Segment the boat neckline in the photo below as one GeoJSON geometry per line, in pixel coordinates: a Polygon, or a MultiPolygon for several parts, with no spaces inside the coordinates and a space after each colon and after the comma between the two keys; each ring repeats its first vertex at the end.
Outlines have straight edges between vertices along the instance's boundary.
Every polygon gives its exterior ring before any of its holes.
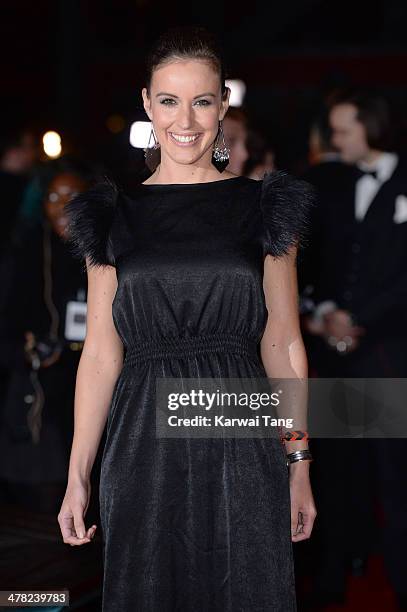
{"type": "Polygon", "coordinates": [[[139,186],[143,188],[147,188],[170,187],[193,187],[210,185],[231,182],[243,179],[247,179],[248,177],[241,175],[233,177],[226,179],[220,179],[215,181],[211,181],[192,183],[169,183],[165,184],[163,183],[149,184],[139,183],[139,186]]]}

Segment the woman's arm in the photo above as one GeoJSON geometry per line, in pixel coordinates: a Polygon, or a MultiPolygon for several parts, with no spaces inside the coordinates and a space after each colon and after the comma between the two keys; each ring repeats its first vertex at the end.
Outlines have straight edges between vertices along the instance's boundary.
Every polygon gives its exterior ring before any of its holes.
{"type": "MultiPolygon", "coordinates": [[[[294,430],[307,431],[307,386],[308,366],[306,354],[300,328],[298,305],[298,293],[296,263],[296,247],[292,246],[287,256],[274,258],[270,255],[266,256],[264,266],[264,280],[263,284],[268,315],[267,325],[261,343],[261,353],[264,366],[268,377],[272,379],[290,379],[285,386],[283,383],[284,391],[289,394],[291,398],[282,398],[279,416],[294,419],[294,430]]],[[[307,440],[285,441],[287,453],[308,448],[307,440]]]]}
{"type": "Polygon", "coordinates": [[[58,518],[64,538],[64,542],[72,544],[84,543],[82,536],[85,532],[83,520],[89,501],[88,489],[91,471],[107,419],[114,388],[123,364],[123,345],[114,325],[112,315],[112,304],[117,287],[116,272],[114,266],[91,267],[87,258],[88,287],[87,306],[87,321],[86,336],[78,368],[76,380],[74,418],[74,433],[70,458],[67,492],[58,518]]]}
{"type": "MultiPolygon", "coordinates": [[[[261,342],[261,355],[267,375],[270,379],[289,379],[283,387],[287,397],[282,402],[278,417],[293,418],[294,430],[307,431],[307,388],[308,364],[300,327],[298,307],[298,291],[296,262],[297,246],[290,246],[288,255],[276,258],[269,255],[265,257],[263,286],[268,314],[267,324],[261,342]]],[[[316,513],[309,482],[309,461],[300,461],[290,464],[290,474],[292,513],[292,528],[293,542],[309,537],[316,513]],[[298,527],[302,520],[304,529],[296,535],[298,527]]],[[[308,448],[307,440],[285,441],[287,453],[308,448]]],[[[284,428],[284,432],[291,430],[284,428]]]]}

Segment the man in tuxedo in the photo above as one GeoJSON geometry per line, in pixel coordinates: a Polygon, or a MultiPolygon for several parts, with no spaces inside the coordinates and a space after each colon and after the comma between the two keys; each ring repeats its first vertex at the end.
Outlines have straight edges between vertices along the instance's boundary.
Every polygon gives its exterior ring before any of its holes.
{"type": "Polygon", "coordinates": [[[317,206],[313,206],[310,211],[311,217],[309,243],[309,248],[299,254],[298,261],[299,275],[298,279],[300,292],[300,310],[305,313],[309,311],[313,312],[316,306],[312,298],[315,298],[315,273],[319,270],[320,260],[320,241],[323,231],[321,224],[324,220],[322,214],[328,207],[333,195],[333,185],[341,185],[352,176],[354,170],[350,165],[343,162],[340,154],[332,145],[332,132],[330,127],[328,111],[324,107],[312,124],[309,136],[309,152],[308,156],[309,166],[301,178],[314,186],[318,195],[317,206]]]}
{"type": "MultiPolygon", "coordinates": [[[[354,92],[335,101],[328,112],[333,142],[349,171],[341,174],[341,179],[324,185],[314,221],[313,239],[307,257],[311,259],[313,266],[305,266],[307,285],[312,287],[313,311],[302,319],[309,342],[309,359],[317,377],[368,378],[407,377],[407,164],[389,146],[390,121],[386,104],[382,99],[354,92]]],[[[377,545],[377,533],[382,535],[380,547],[383,552],[388,575],[403,609],[407,609],[407,561],[405,555],[407,540],[407,494],[403,485],[407,460],[407,442],[406,438],[370,439],[338,439],[314,440],[316,459],[314,470],[316,501],[319,513],[319,530],[316,538],[318,561],[314,588],[320,599],[342,601],[345,593],[345,567],[348,560],[361,564],[377,545]],[[373,493],[377,496],[383,524],[381,533],[372,517],[375,509],[373,493]]]]}

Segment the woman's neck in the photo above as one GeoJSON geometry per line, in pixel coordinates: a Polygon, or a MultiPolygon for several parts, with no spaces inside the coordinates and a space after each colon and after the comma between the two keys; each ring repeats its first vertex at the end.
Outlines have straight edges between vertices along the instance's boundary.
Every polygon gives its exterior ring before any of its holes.
{"type": "Polygon", "coordinates": [[[225,170],[222,174],[214,167],[198,167],[191,165],[187,165],[180,167],[179,163],[176,168],[172,168],[165,166],[161,163],[145,183],[146,184],[152,184],[156,183],[165,184],[178,184],[199,183],[215,181],[224,178],[230,178],[236,175],[225,170]]]}

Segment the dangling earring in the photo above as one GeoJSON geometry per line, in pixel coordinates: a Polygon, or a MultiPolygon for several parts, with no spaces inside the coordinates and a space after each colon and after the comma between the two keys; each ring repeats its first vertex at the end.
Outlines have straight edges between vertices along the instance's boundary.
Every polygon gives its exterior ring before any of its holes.
{"type": "Polygon", "coordinates": [[[211,162],[221,172],[223,172],[229,163],[229,158],[230,150],[227,146],[224,136],[222,125],[222,121],[219,121],[218,133],[214,143],[211,162]]]}
{"type": "Polygon", "coordinates": [[[157,139],[154,132],[153,126],[152,126],[147,147],[144,149],[145,163],[152,173],[153,173],[157,166],[160,161],[160,144],[157,139]],[[153,135],[154,143],[150,148],[150,142],[153,135]]]}

